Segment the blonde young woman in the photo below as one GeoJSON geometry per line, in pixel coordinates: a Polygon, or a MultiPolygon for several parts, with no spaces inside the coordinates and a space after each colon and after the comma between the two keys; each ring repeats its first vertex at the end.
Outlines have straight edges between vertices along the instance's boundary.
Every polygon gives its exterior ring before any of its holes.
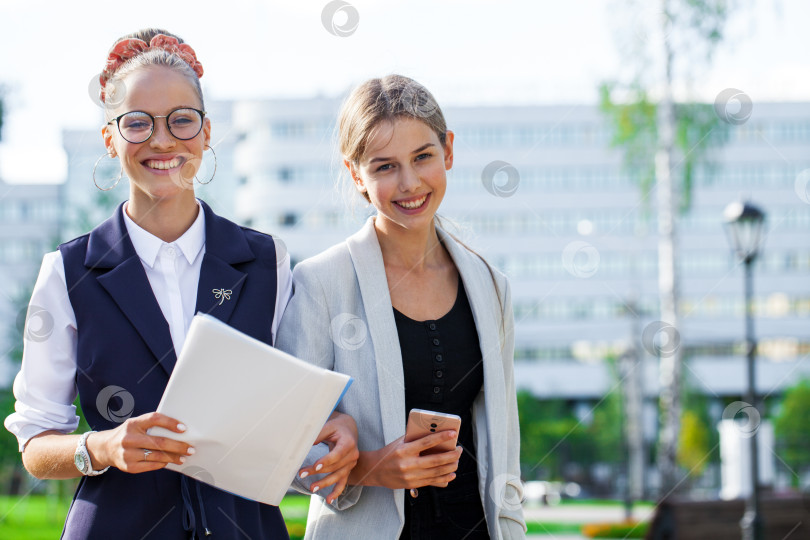
{"type": "MultiPolygon", "coordinates": [[[[204,151],[210,150],[211,122],[207,117],[199,80],[204,71],[192,47],[165,30],[149,29],[119,38],[109,52],[100,82],[107,116],[102,133],[109,157],[120,160],[121,173],[130,179],[130,196],[105,223],[45,255],[30,305],[53,319],[53,332],[46,339],[26,340],[21,370],[14,383],[17,410],[4,421],[7,428],[17,436],[26,469],[37,478],[62,479],[81,477],[63,532],[64,539],[160,538],[272,539],[289,537],[279,509],[234,495],[164,468],[169,463],[182,464],[196,449],[174,438],[147,435],[147,429],[157,425],[179,434],[186,429],[181,420],[155,413],[194,314],[203,311],[266,343],[272,343],[292,286],[288,257],[278,261],[273,238],[218,217],[204,202],[195,198],[193,187],[204,151]],[[73,402],[77,394],[91,431],[72,435],[79,423],[73,402]],[[229,290],[228,302],[222,302],[216,293],[218,289],[229,290]]],[[[330,474],[314,487],[335,484],[333,497],[342,491],[356,456],[354,422],[343,414],[329,422],[320,435],[335,449],[312,466],[330,474]]],[[[221,399],[214,388],[204,390],[213,399],[221,399]]]]}
{"type": "Polygon", "coordinates": [[[356,380],[338,407],[358,422],[360,456],[345,494],[331,504],[316,495],[311,501],[307,538],[515,539],[525,537],[519,474],[519,433],[513,373],[513,318],[508,284],[506,278],[440,227],[436,215],[446,191],[446,171],[452,167],[454,134],[447,127],[441,110],[427,89],[409,78],[395,75],[369,80],[353,91],[342,107],[339,120],[339,143],[347,171],[357,191],[377,210],[359,232],[325,252],[299,264],[293,272],[294,292],[280,326],[277,346],[318,365],[351,375],[356,380]],[[428,456],[420,453],[454,437],[455,433],[436,433],[407,444],[403,441],[408,413],[413,407],[456,414],[462,418],[457,449],[428,456]]]}

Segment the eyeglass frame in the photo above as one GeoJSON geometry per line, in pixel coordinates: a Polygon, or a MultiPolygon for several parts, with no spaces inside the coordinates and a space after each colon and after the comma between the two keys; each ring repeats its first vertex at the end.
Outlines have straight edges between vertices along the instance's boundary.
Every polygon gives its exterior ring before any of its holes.
{"type": "Polygon", "coordinates": [[[119,133],[124,139],[131,144],[141,144],[147,142],[155,132],[155,127],[156,119],[161,118],[165,118],[168,132],[177,140],[186,141],[191,140],[198,136],[202,130],[207,112],[193,107],[179,107],[169,112],[167,115],[152,115],[146,111],[136,110],[126,112],[112,119],[105,124],[108,125],[115,123],[119,133]],[[146,139],[137,143],[131,141],[124,136],[120,127],[120,119],[127,115],[133,113],[141,113],[147,115],[152,121],[150,133],[146,139]],[[192,137],[182,138],[175,135],[171,129],[167,118],[179,110],[192,110],[198,113],[201,119],[200,128],[192,137]]]}

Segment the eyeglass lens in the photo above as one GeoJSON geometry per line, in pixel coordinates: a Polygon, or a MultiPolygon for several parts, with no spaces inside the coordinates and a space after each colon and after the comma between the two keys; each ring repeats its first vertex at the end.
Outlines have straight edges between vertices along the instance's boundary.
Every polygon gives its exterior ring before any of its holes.
{"type": "MultiPolygon", "coordinates": [[[[178,109],[170,113],[166,119],[169,131],[176,139],[187,140],[194,138],[201,130],[202,124],[202,115],[194,109],[178,109]]],[[[122,116],[119,121],[119,128],[123,137],[128,141],[135,144],[147,141],[154,130],[154,122],[152,117],[146,113],[139,111],[133,111],[122,116]]]]}

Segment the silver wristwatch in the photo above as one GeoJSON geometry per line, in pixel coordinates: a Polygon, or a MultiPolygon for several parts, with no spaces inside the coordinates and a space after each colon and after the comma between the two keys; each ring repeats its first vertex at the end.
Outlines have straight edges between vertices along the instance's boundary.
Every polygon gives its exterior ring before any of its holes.
{"type": "Polygon", "coordinates": [[[89,476],[94,476],[102,474],[108,470],[110,466],[98,471],[93,470],[89,453],[86,447],[86,440],[89,435],[96,432],[94,431],[88,431],[81,435],[74,456],[74,463],[79,471],[84,475],[89,476]]]}

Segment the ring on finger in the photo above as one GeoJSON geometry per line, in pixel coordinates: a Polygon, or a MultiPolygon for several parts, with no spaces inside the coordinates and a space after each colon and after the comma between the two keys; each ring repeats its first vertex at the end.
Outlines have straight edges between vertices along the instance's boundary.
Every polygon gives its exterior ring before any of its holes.
{"type": "Polygon", "coordinates": [[[148,460],[148,456],[152,453],[152,451],[148,449],[143,449],[144,461],[146,461],[148,460]]]}

